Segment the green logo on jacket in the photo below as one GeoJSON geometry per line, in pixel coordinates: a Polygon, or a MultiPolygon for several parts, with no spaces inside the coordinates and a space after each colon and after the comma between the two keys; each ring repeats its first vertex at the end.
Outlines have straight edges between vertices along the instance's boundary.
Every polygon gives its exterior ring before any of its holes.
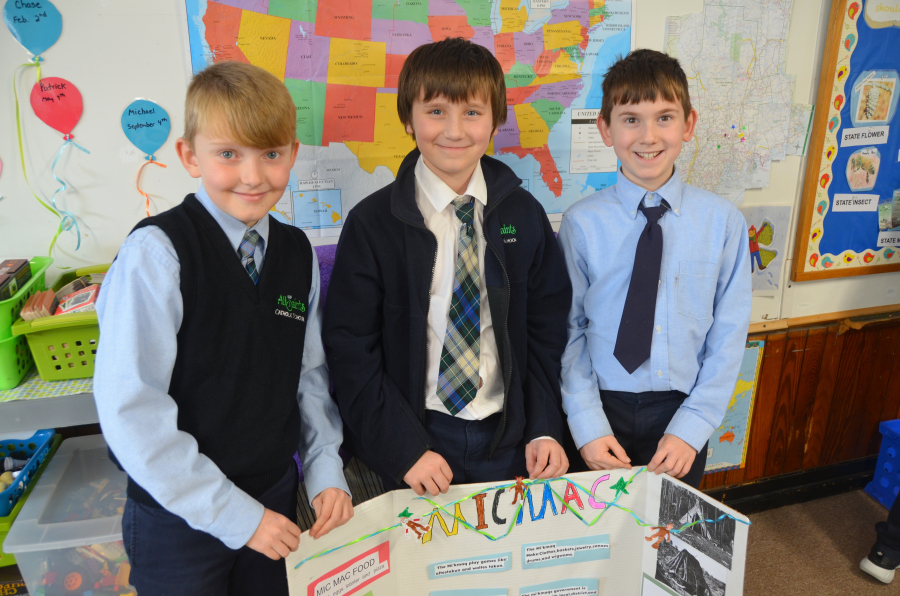
{"type": "Polygon", "coordinates": [[[277,303],[289,312],[297,311],[300,312],[306,312],[306,307],[305,303],[301,301],[293,300],[291,295],[281,295],[278,299],[277,303]]]}
{"type": "Polygon", "coordinates": [[[514,235],[516,234],[516,230],[514,226],[515,225],[507,225],[501,227],[501,234],[504,235],[514,235]]]}

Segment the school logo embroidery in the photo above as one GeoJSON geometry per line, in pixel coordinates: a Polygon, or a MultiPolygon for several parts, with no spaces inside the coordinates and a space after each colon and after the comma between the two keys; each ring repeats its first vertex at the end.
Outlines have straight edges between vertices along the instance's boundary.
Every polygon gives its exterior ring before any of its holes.
{"type": "MultiPolygon", "coordinates": [[[[506,225],[501,227],[501,235],[508,236],[514,236],[516,233],[516,229],[514,225],[506,225]]],[[[503,243],[515,243],[517,238],[510,238],[508,237],[503,239],[503,243]]]]}
{"type": "Polygon", "coordinates": [[[275,313],[276,315],[283,316],[305,322],[305,316],[299,313],[306,313],[306,305],[304,302],[297,300],[293,300],[291,295],[280,295],[276,303],[283,308],[276,308],[275,313]]]}

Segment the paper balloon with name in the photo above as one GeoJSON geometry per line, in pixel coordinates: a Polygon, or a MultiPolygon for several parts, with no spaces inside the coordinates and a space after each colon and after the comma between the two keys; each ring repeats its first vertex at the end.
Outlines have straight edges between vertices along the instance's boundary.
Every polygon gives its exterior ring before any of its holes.
{"type": "Polygon", "coordinates": [[[30,99],[32,107],[36,115],[46,124],[64,134],[66,139],[71,137],[71,132],[80,119],[83,109],[82,97],[79,91],[70,81],[57,77],[45,77],[37,82],[32,89],[30,99]]]}
{"type": "Polygon", "coordinates": [[[137,99],[126,108],[122,115],[121,124],[126,137],[139,149],[148,155],[149,161],[154,158],[153,153],[159,149],[168,138],[171,128],[171,123],[167,112],[160,106],[154,102],[143,99],[137,99]]]}
{"type": "Polygon", "coordinates": [[[38,56],[55,44],[59,38],[62,30],[62,15],[49,0],[7,0],[4,6],[3,16],[5,23],[16,40],[32,54],[38,56]]]}

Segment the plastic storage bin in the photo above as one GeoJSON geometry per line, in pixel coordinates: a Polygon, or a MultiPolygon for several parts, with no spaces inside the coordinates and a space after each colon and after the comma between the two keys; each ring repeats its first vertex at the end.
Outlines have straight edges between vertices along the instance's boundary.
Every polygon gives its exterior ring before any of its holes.
{"type": "Polygon", "coordinates": [[[30,260],[32,271],[32,276],[26,283],[22,285],[13,297],[4,301],[0,301],[0,341],[12,337],[11,326],[18,318],[22,307],[30,296],[36,292],[45,290],[45,274],[54,259],[47,257],[36,257],[30,260]]]}
{"type": "Polygon", "coordinates": [[[105,594],[136,594],[135,590],[127,584],[130,569],[122,542],[122,512],[125,502],[126,475],[109,459],[106,444],[101,434],[65,440],[39,480],[11,528],[4,544],[4,549],[13,554],[30,593],[34,596],[83,596],[105,594]]]}
{"type": "Polygon", "coordinates": [[[20,337],[10,337],[4,340],[0,340],[0,390],[12,389],[18,385],[34,364],[34,359],[24,336],[20,337]]]}
{"type": "Polygon", "coordinates": [[[31,482],[26,487],[18,502],[9,514],[0,518],[0,567],[12,565],[16,563],[14,555],[3,551],[2,545],[12,525],[36,484],[38,479],[46,468],[54,454],[55,454],[62,440],[60,436],[54,434],[50,441],[49,450],[42,462],[32,476],[31,482]]]}
{"type": "MultiPolygon", "coordinates": [[[[100,333],[96,311],[59,315],[28,321],[20,319],[13,325],[12,335],[26,337],[28,344],[39,374],[44,381],[53,381],[92,377],[94,373],[94,364],[100,333]]],[[[81,275],[108,271],[109,264],[83,268],[62,275],[53,286],[55,292],[81,275]]]]}
{"type": "Polygon", "coordinates": [[[32,483],[35,473],[47,457],[50,447],[50,443],[56,432],[52,429],[36,431],[33,435],[27,438],[15,439],[0,438],[0,461],[7,457],[12,457],[18,459],[28,459],[27,463],[15,479],[14,483],[0,494],[0,516],[8,516],[27,488],[32,483]]]}
{"type": "Polygon", "coordinates": [[[880,422],[879,429],[882,435],[882,441],[873,480],[865,486],[865,491],[890,510],[900,490],[900,419],[880,422]]]}

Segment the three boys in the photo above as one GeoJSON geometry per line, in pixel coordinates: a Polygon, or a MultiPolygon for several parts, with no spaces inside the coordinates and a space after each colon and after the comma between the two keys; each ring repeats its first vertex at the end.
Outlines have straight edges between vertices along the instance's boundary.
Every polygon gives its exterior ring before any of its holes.
{"type": "MultiPolygon", "coordinates": [[[[698,485],[705,459],[704,444],[720,421],[734,382],[749,318],[746,229],[739,212],[723,200],[682,183],[672,164],[697,123],[678,62],[654,52],[638,51],[616,64],[606,77],[600,132],[623,162],[619,184],[573,206],[565,215],[558,244],[542,208],[508,167],[485,154],[507,112],[503,70],[488,50],[459,38],[420,47],[407,58],[399,80],[398,113],[418,147],[406,157],[393,183],[363,201],[345,218],[322,331],[349,446],[393,489],[408,485],[419,494],[447,492],[449,484],[560,476],[568,469],[561,404],[584,460],[592,468],[628,467],[632,460],[698,485]]],[[[177,208],[139,224],[120,249],[98,308],[104,335],[95,388],[104,434],[129,476],[129,497],[123,530],[141,594],[163,593],[176,581],[191,594],[189,571],[203,565],[203,587],[238,594],[263,575],[275,576],[270,593],[284,593],[284,568],[268,567],[252,549],[277,560],[296,548],[299,529],[291,522],[297,482],[289,455],[298,448],[318,520],[311,533],[320,536],[353,515],[337,452],[342,437],[319,334],[318,265],[305,235],[266,217],[284,190],[297,151],[292,103],[282,85],[247,66],[224,62],[197,75],[188,94],[186,134],[176,145],[183,164],[204,186],[177,208]],[[308,298],[308,319],[279,318],[272,307],[280,295],[308,298]],[[183,546],[171,557],[153,537],[179,532],[183,546]]]]}

